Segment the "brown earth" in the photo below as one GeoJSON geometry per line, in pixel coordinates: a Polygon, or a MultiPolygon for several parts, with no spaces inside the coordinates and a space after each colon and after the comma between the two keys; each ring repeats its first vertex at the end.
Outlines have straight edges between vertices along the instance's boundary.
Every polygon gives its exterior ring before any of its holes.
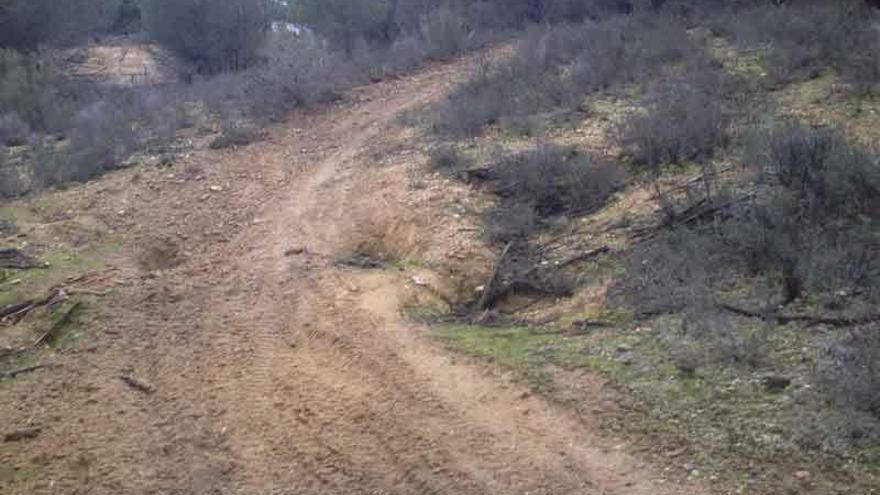
{"type": "MultiPolygon", "coordinates": [[[[414,147],[413,131],[400,122],[400,114],[439,97],[475,63],[472,59],[427,68],[415,75],[354,90],[343,102],[315,113],[293,115],[261,144],[224,151],[196,150],[167,169],[141,167],[116,172],[94,182],[29,200],[51,202],[103,235],[120,237],[122,247],[97,277],[96,289],[111,288],[109,295],[89,301],[95,309],[87,333],[55,357],[56,366],[7,381],[0,389],[0,434],[27,426],[41,428],[37,437],[0,444],[0,492],[13,494],[76,493],[116,494],[255,493],[644,494],[702,493],[702,487],[677,485],[630,452],[627,445],[599,433],[598,418],[577,414],[532,394],[492,366],[451,355],[425,337],[425,327],[402,316],[403,305],[449,290],[442,285],[471,287],[486,274],[491,258],[467,216],[450,212],[450,205],[481,201],[464,187],[424,173],[425,152],[414,147]],[[365,245],[400,262],[394,269],[368,271],[336,266],[335,257],[365,245]],[[152,393],[139,392],[118,379],[128,373],[150,386],[152,393]],[[432,291],[413,281],[414,275],[430,282],[432,291]]],[[[598,404],[602,381],[585,377],[598,404]]]]}

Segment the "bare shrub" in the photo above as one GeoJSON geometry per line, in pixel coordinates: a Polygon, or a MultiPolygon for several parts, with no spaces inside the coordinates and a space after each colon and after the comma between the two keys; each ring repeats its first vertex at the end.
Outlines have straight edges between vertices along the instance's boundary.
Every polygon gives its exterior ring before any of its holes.
{"type": "Polygon", "coordinates": [[[815,410],[801,412],[793,418],[792,425],[795,442],[802,447],[818,451],[833,457],[845,457],[855,448],[870,448],[880,441],[880,352],[880,328],[874,325],[851,329],[840,333],[819,336],[814,344],[816,359],[812,379],[819,393],[822,407],[815,410]],[[826,406],[825,401],[830,401],[830,407],[826,406]]]}
{"type": "Polygon", "coordinates": [[[569,87],[562,77],[561,68],[553,64],[548,54],[545,35],[540,31],[533,31],[526,41],[522,42],[517,52],[510,60],[494,63],[484,62],[472,78],[459,86],[438,108],[434,127],[440,132],[456,136],[470,136],[478,134],[485,125],[519,122],[524,118],[540,112],[571,104],[573,95],[569,87]]]}
{"type": "Polygon", "coordinates": [[[31,133],[30,127],[15,113],[0,114],[0,144],[8,146],[20,146],[27,143],[30,137],[31,133]]]}
{"type": "Polygon", "coordinates": [[[584,214],[603,206],[613,192],[622,185],[624,177],[614,165],[597,160],[572,148],[568,148],[543,143],[532,150],[512,155],[501,160],[492,167],[492,190],[500,199],[499,205],[487,213],[489,236],[495,242],[528,237],[534,230],[539,221],[552,216],[584,214]]]}
{"type": "Polygon", "coordinates": [[[256,126],[247,122],[229,121],[224,121],[221,127],[220,135],[213,139],[209,146],[211,149],[220,149],[232,147],[245,146],[261,139],[261,130],[256,126]]]}
{"type": "Polygon", "coordinates": [[[253,64],[269,26],[270,3],[266,0],[145,0],[142,5],[144,25],[150,35],[185,60],[195,64],[199,73],[213,73],[226,70],[240,70],[253,64]]]}
{"type": "Polygon", "coordinates": [[[757,329],[739,328],[727,314],[712,306],[688,305],[683,311],[680,323],[664,329],[665,325],[661,325],[661,332],[669,347],[671,360],[680,371],[686,374],[692,373],[701,368],[715,366],[735,367],[751,370],[765,367],[769,362],[768,330],[765,326],[757,329]]]}
{"type": "Polygon", "coordinates": [[[433,58],[443,58],[462,54],[470,47],[473,33],[468,28],[464,19],[448,6],[445,6],[423,18],[420,28],[422,38],[427,46],[427,54],[433,58]]]}
{"type": "Polygon", "coordinates": [[[880,270],[871,260],[878,253],[878,246],[871,238],[872,224],[870,212],[877,211],[880,177],[877,154],[848,143],[841,132],[825,129],[808,129],[792,124],[773,127],[749,139],[746,156],[747,163],[760,168],[759,183],[764,189],[753,201],[737,212],[736,217],[726,224],[725,237],[728,243],[745,256],[755,270],[781,270],[785,302],[798,298],[807,290],[823,293],[833,290],[876,297],[880,270]]]}
{"type": "Polygon", "coordinates": [[[11,198],[27,192],[28,188],[27,184],[18,168],[6,162],[5,150],[0,146],[0,198],[11,198]]]}
{"type": "Polygon", "coordinates": [[[102,172],[116,167],[119,160],[128,155],[135,146],[136,140],[130,121],[116,106],[119,102],[98,101],[80,110],[74,120],[66,143],[56,144],[50,141],[42,143],[33,162],[33,184],[44,187],[71,181],[80,181],[88,179],[102,172]]]}
{"type": "Polygon", "coordinates": [[[875,325],[851,330],[826,342],[820,344],[819,348],[822,352],[816,379],[833,399],[838,407],[854,410],[869,414],[880,423],[880,329],[875,325]]]}
{"type": "MultiPolygon", "coordinates": [[[[753,286],[780,291],[782,305],[807,296],[833,310],[864,311],[878,296],[880,269],[875,262],[879,247],[871,233],[877,229],[869,214],[875,210],[879,179],[876,154],[847,143],[839,132],[786,125],[764,130],[750,140],[747,163],[758,168],[753,194],[720,201],[713,215],[704,219],[706,223],[673,230],[659,241],[637,248],[630,263],[627,291],[639,311],[649,313],[680,310],[690,304],[707,305],[726,290],[725,282],[743,276],[749,277],[753,286]]],[[[772,305],[764,294],[762,304],[772,305]]]]}
{"type": "Polygon", "coordinates": [[[725,258],[718,239],[689,229],[675,229],[658,242],[638,245],[627,261],[627,276],[616,293],[641,316],[682,311],[689,307],[712,307],[715,290],[729,274],[734,265],[725,258]]]}
{"type": "Polygon", "coordinates": [[[519,130],[530,130],[532,118],[557,109],[577,109],[585,95],[614,85],[632,82],[645,83],[659,77],[661,69],[671,64],[681,63],[700,54],[679,21],[667,16],[632,15],[612,18],[602,22],[589,21],[578,25],[563,25],[550,28],[534,28],[518,46],[515,55],[508,60],[483,64],[472,78],[458,87],[437,109],[434,128],[438,131],[456,136],[471,136],[477,134],[487,125],[497,124],[519,130]]]}
{"type": "Polygon", "coordinates": [[[784,83],[816,76],[827,67],[834,67],[852,83],[862,89],[876,86],[876,77],[880,70],[880,62],[877,58],[880,35],[874,27],[877,15],[865,2],[859,0],[831,2],[809,1],[791,2],[779,7],[760,5],[725,17],[729,24],[726,31],[741,43],[766,47],[765,66],[772,81],[776,83],[784,83]]]}
{"type": "Polygon", "coordinates": [[[458,150],[458,148],[452,145],[442,145],[434,148],[430,151],[429,162],[429,166],[432,170],[444,172],[448,172],[457,169],[465,168],[470,165],[471,161],[458,150]]]}
{"type": "Polygon", "coordinates": [[[622,176],[615,166],[594,159],[572,148],[562,147],[551,144],[541,144],[532,150],[516,154],[504,160],[495,167],[497,179],[493,187],[496,195],[521,203],[531,204],[537,213],[542,217],[574,212],[585,213],[603,205],[613,191],[622,184],[622,176]]]}
{"type": "Polygon", "coordinates": [[[532,205],[527,203],[501,202],[487,210],[485,214],[486,235],[488,240],[493,243],[502,245],[513,242],[522,242],[527,239],[537,230],[539,219],[532,205]]]}
{"type": "Polygon", "coordinates": [[[724,105],[724,95],[721,89],[725,84],[722,77],[712,72],[706,72],[703,77],[677,78],[655,90],[647,100],[648,112],[635,115],[623,124],[618,136],[620,146],[632,159],[636,165],[648,167],[657,174],[662,164],[679,164],[685,161],[704,161],[712,157],[718,147],[724,146],[727,140],[730,115],[724,105]]]}
{"type": "Polygon", "coordinates": [[[114,167],[133,150],[160,146],[172,138],[180,123],[175,93],[167,88],[162,91],[137,88],[115,88],[69,78],[55,64],[52,58],[39,53],[24,54],[6,50],[0,52],[0,104],[12,111],[3,118],[3,141],[9,144],[31,144],[22,153],[15,170],[8,173],[3,195],[17,195],[30,190],[72,180],[82,180],[114,167]]]}
{"type": "Polygon", "coordinates": [[[51,58],[41,53],[37,53],[28,55],[11,50],[0,49],[0,107],[6,112],[15,113],[35,132],[56,132],[69,126],[79,104],[77,100],[84,96],[82,86],[67,78],[51,58]]]}
{"type": "Polygon", "coordinates": [[[90,33],[103,33],[109,31],[117,17],[122,0],[67,0],[63,2],[52,0],[5,0],[0,7],[0,47],[8,47],[20,50],[33,50],[44,44],[66,43],[78,40],[90,33]]]}

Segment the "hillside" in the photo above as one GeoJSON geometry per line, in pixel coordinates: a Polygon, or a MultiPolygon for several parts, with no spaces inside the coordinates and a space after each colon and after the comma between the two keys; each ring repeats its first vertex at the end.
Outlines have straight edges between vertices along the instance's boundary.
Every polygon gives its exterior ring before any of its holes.
{"type": "MultiPolygon", "coordinates": [[[[357,40],[305,1],[295,20],[309,19],[317,32],[269,34],[251,62],[217,49],[212,60],[188,59],[175,39],[111,36],[48,51],[2,50],[0,137],[0,376],[0,493],[300,493],[873,494],[880,485],[880,262],[880,117],[877,13],[860,3],[664,2],[517,2],[502,25],[489,28],[494,0],[481,0],[469,11],[436,5],[422,18],[405,9],[435,4],[398,2],[357,40]]],[[[231,27],[263,22],[251,11],[231,27]]]]}

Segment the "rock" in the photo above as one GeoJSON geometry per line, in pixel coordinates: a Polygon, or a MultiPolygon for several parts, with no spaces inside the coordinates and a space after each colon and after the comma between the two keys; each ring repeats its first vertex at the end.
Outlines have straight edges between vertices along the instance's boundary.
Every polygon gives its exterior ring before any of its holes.
{"type": "Polygon", "coordinates": [[[632,349],[629,345],[625,344],[619,344],[616,349],[618,353],[626,353],[631,351],[632,349]]]}
{"type": "Polygon", "coordinates": [[[4,435],[3,442],[14,442],[23,440],[28,439],[36,438],[40,432],[40,428],[20,428],[4,435]]]}
{"type": "Polygon", "coordinates": [[[801,482],[810,482],[812,477],[811,472],[805,470],[801,470],[794,473],[794,475],[793,475],[795,479],[801,482]]]}
{"type": "Polygon", "coordinates": [[[625,352],[617,357],[617,361],[620,363],[628,366],[633,364],[635,360],[635,354],[631,352],[625,352]]]}
{"type": "Polygon", "coordinates": [[[292,247],[285,251],[284,255],[287,256],[293,256],[302,254],[305,252],[305,248],[302,246],[294,246],[296,247],[292,247]]]}

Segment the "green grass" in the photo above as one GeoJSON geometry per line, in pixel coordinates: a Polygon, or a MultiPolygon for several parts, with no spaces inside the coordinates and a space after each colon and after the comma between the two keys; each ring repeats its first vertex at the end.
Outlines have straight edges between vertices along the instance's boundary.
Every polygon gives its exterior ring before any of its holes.
{"type": "MultiPolygon", "coordinates": [[[[606,419],[605,427],[614,434],[630,438],[661,464],[672,463],[673,472],[707,481],[726,490],[746,490],[750,493],[775,493],[788,488],[790,473],[816,462],[814,454],[802,451],[790,437],[792,429],[797,428],[798,403],[791,397],[801,390],[793,388],[780,394],[764,390],[759,378],[764,373],[777,370],[791,376],[806,372],[800,350],[807,345],[805,334],[792,327],[757,328],[754,322],[742,321],[737,329],[745,336],[758,331],[768,332],[761,344],[767,347],[767,364],[759,368],[725,362],[708,362],[692,374],[680,371],[671,357],[680,344],[678,331],[679,319],[669,318],[636,324],[626,311],[608,310],[602,315],[621,324],[618,328],[597,330],[584,336],[570,337],[558,332],[561,328],[487,327],[468,325],[441,325],[434,328],[432,335],[452,350],[499,364],[512,371],[515,378],[529,385],[552,400],[561,397],[552,369],[583,370],[606,376],[618,391],[620,413],[606,419]],[[672,450],[681,451],[680,459],[670,460],[667,455],[672,450]]],[[[817,486],[833,487],[837,476],[844,471],[868,481],[878,466],[867,464],[845,467],[830,467],[827,479],[816,479],[817,486]]]]}
{"type": "Polygon", "coordinates": [[[47,251],[37,257],[42,261],[48,262],[49,266],[43,269],[17,270],[0,270],[0,307],[31,298],[40,298],[52,287],[61,285],[71,277],[99,269],[103,266],[106,255],[118,249],[115,244],[108,242],[98,250],[80,250],[60,248],[47,251]]]}

